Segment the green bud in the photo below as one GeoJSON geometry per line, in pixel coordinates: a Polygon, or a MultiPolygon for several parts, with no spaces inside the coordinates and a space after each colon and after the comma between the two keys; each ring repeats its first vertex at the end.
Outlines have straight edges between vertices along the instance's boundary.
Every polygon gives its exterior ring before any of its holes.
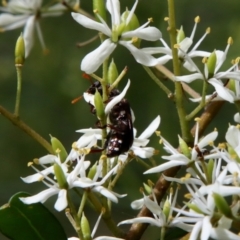
{"type": "Polygon", "coordinates": [[[214,74],[216,65],[217,57],[215,52],[216,51],[212,52],[208,59],[207,63],[208,73],[208,79],[210,79],[214,74]]]}
{"type": "Polygon", "coordinates": [[[15,47],[15,64],[18,65],[23,65],[25,60],[25,46],[24,39],[22,35],[22,33],[21,33],[17,40],[15,47]]]}
{"type": "Polygon", "coordinates": [[[149,194],[153,193],[152,192],[152,188],[148,185],[144,183],[143,182],[144,190],[149,194]]]}
{"type": "Polygon", "coordinates": [[[227,85],[229,89],[233,91],[233,92],[237,92],[236,91],[235,83],[236,81],[232,79],[230,79],[227,85]]]}
{"type": "MultiPolygon", "coordinates": [[[[134,14],[133,14],[131,19],[127,25],[125,23],[124,27],[123,32],[131,31],[136,29],[140,26],[137,16],[134,14]]],[[[121,22],[126,23],[127,17],[128,17],[130,12],[129,12],[128,8],[121,16],[121,22]]]]}
{"type": "Polygon", "coordinates": [[[232,212],[230,207],[228,203],[226,201],[221,195],[217,193],[213,193],[213,197],[216,205],[219,210],[220,210],[220,212],[230,219],[233,218],[232,212]]]}
{"type": "Polygon", "coordinates": [[[168,199],[168,197],[164,203],[163,208],[163,212],[166,218],[167,219],[168,219],[170,211],[171,204],[170,203],[168,199]]]}
{"type": "Polygon", "coordinates": [[[198,213],[203,214],[203,212],[194,204],[186,203],[187,206],[194,211],[198,213]]]}
{"type": "MultiPolygon", "coordinates": [[[[140,26],[137,16],[134,14],[133,14],[131,19],[127,25],[126,24],[122,25],[124,26],[122,30],[122,33],[129,31],[135,30],[136,29],[140,26]]],[[[121,21],[124,23],[126,23],[127,17],[128,17],[130,12],[129,12],[128,8],[121,16],[121,21]]],[[[140,45],[141,39],[137,38],[137,40],[133,41],[133,45],[136,47],[139,47],[140,45]]],[[[130,39],[125,39],[128,40],[132,40],[130,39]]]]}
{"type": "Polygon", "coordinates": [[[55,176],[59,185],[60,188],[63,189],[68,189],[68,183],[67,183],[65,175],[60,165],[56,163],[54,165],[54,170],[55,176]]]}
{"type": "Polygon", "coordinates": [[[106,11],[105,2],[104,0],[93,0],[93,10],[95,14],[96,19],[100,22],[101,22],[98,16],[99,14],[101,18],[105,21],[107,21],[106,15],[106,11]]]}
{"type": "Polygon", "coordinates": [[[212,180],[212,174],[214,166],[214,162],[213,159],[210,159],[207,165],[207,168],[208,176],[211,177],[212,180]]]}
{"type": "Polygon", "coordinates": [[[191,156],[191,152],[188,146],[184,140],[179,136],[178,135],[179,140],[179,144],[181,152],[187,157],[190,158],[191,156]]]}
{"type": "Polygon", "coordinates": [[[68,155],[66,150],[62,144],[57,138],[53,137],[50,134],[52,147],[54,151],[57,154],[55,155],[59,155],[61,163],[63,163],[66,159],[68,155]]]}
{"type": "Polygon", "coordinates": [[[84,214],[83,212],[81,219],[81,222],[80,223],[82,232],[84,239],[85,240],[89,240],[93,239],[91,237],[91,232],[88,220],[87,219],[84,214]]]}
{"type": "Polygon", "coordinates": [[[177,36],[177,44],[178,44],[183,40],[185,39],[185,34],[183,30],[183,29],[182,25],[179,31],[178,29],[177,36]]]}
{"type": "Polygon", "coordinates": [[[93,179],[96,173],[97,169],[97,163],[95,163],[90,169],[87,176],[88,178],[93,179]]]}
{"type": "Polygon", "coordinates": [[[110,85],[114,83],[113,82],[117,79],[118,75],[118,72],[116,64],[115,65],[113,58],[109,66],[108,71],[108,82],[110,85]]]}
{"type": "Polygon", "coordinates": [[[104,110],[104,106],[101,94],[97,91],[97,88],[94,96],[94,102],[96,110],[96,112],[98,119],[102,120],[103,118],[104,120],[105,115],[104,110]]]}

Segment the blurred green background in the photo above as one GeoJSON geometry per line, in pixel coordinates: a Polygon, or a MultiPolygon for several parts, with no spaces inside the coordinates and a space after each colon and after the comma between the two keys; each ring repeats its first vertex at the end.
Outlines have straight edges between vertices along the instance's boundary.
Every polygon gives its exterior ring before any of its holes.
{"type": "MultiPolygon", "coordinates": [[[[83,78],[79,66],[82,58],[99,45],[99,40],[81,48],[76,47],[76,42],[83,42],[96,35],[95,31],[83,28],[73,20],[68,12],[60,17],[41,19],[40,23],[46,44],[50,51],[47,56],[43,55],[39,41],[36,35],[33,49],[23,68],[23,84],[20,113],[21,119],[48,140],[50,134],[60,139],[69,152],[72,142],[77,140],[80,136],[75,130],[94,126],[96,119],[90,112],[88,104],[82,101],[72,105],[70,101],[79,96],[89,87],[90,83],[83,78]]],[[[223,0],[177,0],[176,5],[176,17],[177,27],[183,26],[186,36],[190,36],[194,23],[194,19],[198,14],[201,18],[194,40],[198,40],[204,33],[207,27],[211,27],[211,33],[201,45],[199,49],[209,51],[216,49],[224,50],[229,36],[233,37],[234,43],[231,47],[223,70],[230,67],[230,61],[240,55],[240,2],[236,0],[227,1],[223,0]]],[[[128,51],[120,45],[112,56],[117,64],[119,72],[127,65],[129,70],[119,87],[121,89],[125,86],[127,79],[131,79],[131,88],[126,95],[137,118],[134,124],[140,134],[157,115],[161,114],[161,123],[160,128],[162,135],[177,147],[177,139],[176,134],[180,134],[179,126],[174,104],[168,98],[147,75],[141,66],[136,63],[128,51]]],[[[34,194],[46,188],[41,183],[29,184],[23,183],[20,178],[32,174],[33,170],[27,167],[27,163],[33,159],[47,154],[46,150],[2,116],[0,116],[0,206],[8,201],[9,197],[18,191],[26,191],[34,194]]],[[[0,34],[0,105],[13,112],[14,107],[16,88],[16,73],[14,63],[14,48],[16,40],[23,29],[18,29],[0,34]]],[[[137,213],[130,210],[129,202],[141,197],[138,190],[143,181],[155,177],[142,175],[144,168],[133,161],[122,175],[128,183],[130,179],[132,184],[126,184],[122,179],[117,186],[116,191],[120,193],[128,192],[128,196],[120,202],[119,206],[114,205],[121,213],[116,221],[134,217],[137,213]]],[[[166,30],[167,24],[163,20],[167,15],[167,0],[140,0],[136,12],[141,24],[145,23],[148,17],[153,17],[154,21],[152,25],[157,27],[162,31],[164,40],[169,43],[169,38],[166,30]]],[[[225,104],[214,124],[209,125],[209,131],[216,127],[224,132],[218,138],[219,142],[224,141],[224,135],[229,123],[233,123],[233,116],[235,109],[233,105],[225,104]]],[[[65,219],[64,214],[53,211],[57,216],[63,216],[61,220],[69,236],[74,235],[70,225],[65,219]]],[[[88,12],[92,12],[91,0],[81,0],[81,7],[88,12]]],[[[130,10],[135,1],[121,0],[122,12],[127,6],[130,10]]],[[[142,42],[142,46],[160,46],[160,42],[142,42]]],[[[151,144],[159,149],[158,138],[154,135],[151,140],[151,144]]],[[[56,195],[45,204],[51,209],[56,199],[56,195]]],[[[160,156],[155,156],[156,161],[161,162],[160,156]]],[[[190,102],[186,99],[186,103],[190,111],[190,102]]],[[[171,83],[165,83],[173,90],[171,83]]],[[[96,160],[96,155],[88,157],[96,160]]],[[[98,216],[93,215],[93,223],[98,216]]],[[[105,232],[104,227],[100,229],[105,232]]],[[[127,230],[129,226],[124,226],[127,230]]],[[[171,64],[168,65],[171,70],[171,64]]]]}

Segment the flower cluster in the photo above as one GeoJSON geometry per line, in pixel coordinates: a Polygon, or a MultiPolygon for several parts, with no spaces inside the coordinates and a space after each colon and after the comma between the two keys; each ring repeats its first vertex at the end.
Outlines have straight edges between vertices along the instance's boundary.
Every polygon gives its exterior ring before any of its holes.
{"type": "Polygon", "coordinates": [[[155,218],[139,217],[121,222],[118,224],[148,223],[160,227],[178,227],[190,233],[190,239],[209,239],[210,237],[214,239],[240,239],[240,236],[235,233],[231,227],[234,221],[238,221],[238,213],[240,205],[239,197],[240,191],[239,183],[240,165],[239,161],[240,157],[240,131],[238,126],[230,126],[226,133],[226,144],[220,144],[217,148],[214,144],[218,134],[216,130],[207,135],[201,139],[198,139],[198,128],[197,126],[193,149],[189,149],[183,140],[179,137],[180,152],[161,136],[160,137],[165,149],[170,155],[161,157],[169,162],[147,170],[145,174],[161,172],[174,166],[185,165],[187,173],[183,178],[177,178],[164,176],[167,181],[175,182],[184,185],[189,193],[188,200],[181,209],[176,203],[177,191],[172,201],[172,196],[166,199],[165,204],[158,204],[155,197],[154,193],[152,194],[153,200],[146,196],[142,199],[132,203],[132,207],[136,208],[140,207],[144,204],[152,213],[155,218]],[[227,203],[226,196],[236,196],[231,204],[227,203]]]}

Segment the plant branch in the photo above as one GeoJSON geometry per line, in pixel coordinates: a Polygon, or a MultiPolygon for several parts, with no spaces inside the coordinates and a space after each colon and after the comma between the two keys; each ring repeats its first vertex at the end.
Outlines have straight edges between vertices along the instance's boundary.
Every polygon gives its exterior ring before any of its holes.
{"type": "Polygon", "coordinates": [[[38,142],[41,145],[50,153],[52,154],[56,154],[55,153],[52,148],[51,144],[36,132],[32,129],[26,124],[16,116],[13,114],[9,112],[4,108],[1,105],[0,107],[0,113],[9,120],[15,125],[18,127],[28,135],[38,142]]]}

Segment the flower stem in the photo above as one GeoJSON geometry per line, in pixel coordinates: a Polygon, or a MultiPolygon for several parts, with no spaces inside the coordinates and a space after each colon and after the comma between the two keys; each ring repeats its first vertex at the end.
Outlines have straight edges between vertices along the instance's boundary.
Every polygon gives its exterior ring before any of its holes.
{"type": "MultiPolygon", "coordinates": [[[[183,139],[188,143],[192,142],[192,137],[190,133],[189,123],[186,120],[186,113],[183,102],[183,97],[184,95],[182,86],[180,82],[175,81],[175,98],[177,110],[179,118],[182,136],[183,139]]],[[[180,69],[178,55],[178,50],[174,47],[176,43],[176,32],[175,19],[174,0],[168,0],[169,21],[169,29],[168,29],[170,36],[171,45],[173,60],[173,67],[174,71],[173,71],[175,76],[179,76],[180,74],[180,69]]]]}
{"type": "Polygon", "coordinates": [[[166,93],[169,98],[171,98],[171,96],[173,96],[172,92],[159,80],[151,70],[150,68],[142,65],[144,69],[156,84],[166,93]]]}
{"type": "Polygon", "coordinates": [[[0,107],[0,113],[13,123],[15,125],[25,132],[26,134],[30,136],[46,149],[49,153],[54,154],[56,154],[55,153],[52,148],[51,144],[36,132],[27,125],[17,117],[16,116],[16,115],[9,112],[4,108],[1,105],[0,107]]]}
{"type": "MultiPolygon", "coordinates": [[[[119,237],[123,237],[123,232],[118,228],[116,224],[113,220],[110,213],[106,208],[105,211],[102,217],[102,218],[107,226],[108,226],[109,230],[115,235],[113,236],[119,237]]],[[[95,207],[96,211],[100,213],[102,212],[102,206],[98,200],[97,199],[95,195],[90,191],[88,193],[88,198],[95,207]]]]}
{"type": "Polygon", "coordinates": [[[19,117],[20,102],[21,96],[22,80],[22,65],[17,64],[16,66],[17,76],[17,88],[16,99],[15,106],[14,115],[17,117],[19,117]]]}
{"type": "Polygon", "coordinates": [[[70,195],[69,197],[69,193],[67,193],[67,199],[70,210],[75,222],[75,229],[79,237],[79,239],[84,239],[83,236],[80,225],[80,218],[78,218],[78,215],[74,205],[71,200],[70,195]]]}
{"type": "Polygon", "coordinates": [[[85,191],[82,197],[80,206],[77,214],[79,220],[80,218],[81,220],[81,216],[85,205],[87,200],[87,192],[85,191]]]}
{"type": "Polygon", "coordinates": [[[204,81],[202,92],[202,99],[200,103],[191,113],[186,116],[186,120],[189,121],[196,116],[196,114],[206,105],[205,96],[206,98],[207,87],[208,85],[206,81],[204,81]]]}

